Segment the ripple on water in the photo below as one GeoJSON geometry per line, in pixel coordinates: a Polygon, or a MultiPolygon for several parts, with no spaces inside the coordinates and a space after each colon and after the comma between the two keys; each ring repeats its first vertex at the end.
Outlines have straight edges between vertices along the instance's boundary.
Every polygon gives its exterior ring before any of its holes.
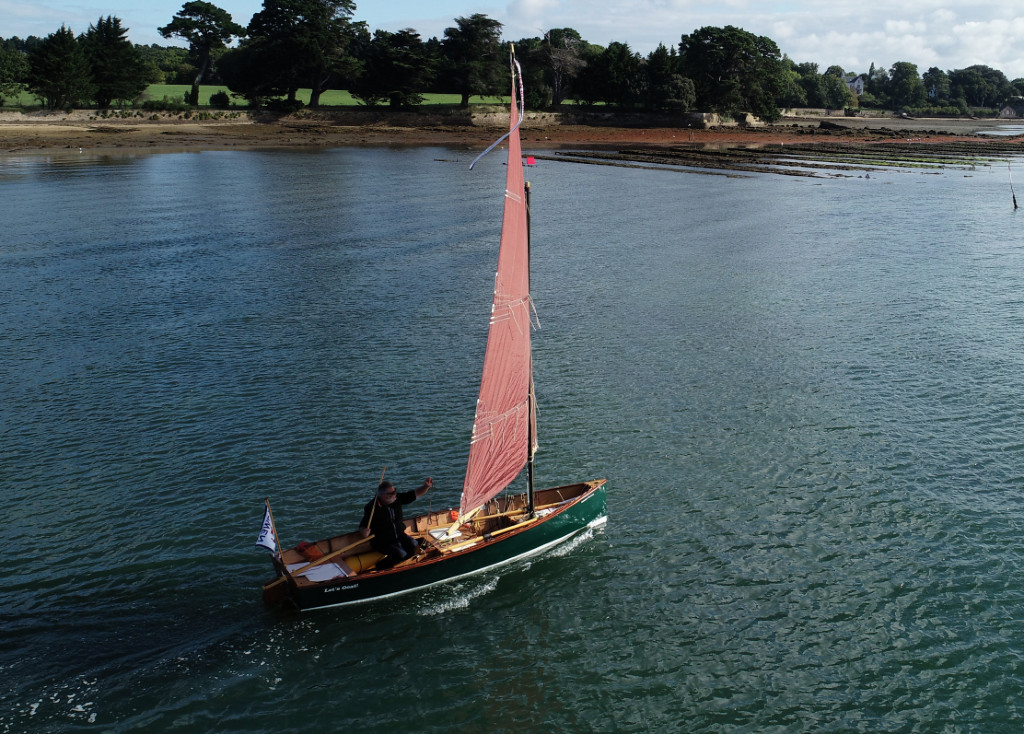
{"type": "Polygon", "coordinates": [[[1019,729],[1021,592],[1021,340],[1022,252],[1006,234],[1005,177],[981,167],[970,178],[886,172],[859,181],[706,180],[654,172],[552,164],[535,167],[534,294],[542,328],[536,335],[541,484],[608,476],[609,523],[546,556],[390,603],[307,617],[263,611],[256,596],[270,566],[252,544],[269,495],[283,543],[315,538],[354,521],[383,469],[403,487],[433,475],[427,508],[457,503],[479,374],[500,207],[480,181],[505,169],[488,159],[473,173],[435,162],[452,151],[376,150],[118,157],[69,163],[36,161],[0,172],[8,213],[0,256],[0,475],[10,548],[0,614],[0,668],[6,673],[0,729],[330,731],[373,722],[388,728],[581,731],[751,731],[962,729],[999,732],[1019,729]],[[40,233],[38,211],[52,212],[53,221],[40,233]]]}

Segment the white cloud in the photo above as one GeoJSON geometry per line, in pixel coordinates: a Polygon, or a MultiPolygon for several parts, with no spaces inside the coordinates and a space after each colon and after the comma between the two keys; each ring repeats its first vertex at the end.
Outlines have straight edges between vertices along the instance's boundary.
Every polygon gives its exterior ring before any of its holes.
{"type": "Polygon", "coordinates": [[[511,15],[516,16],[531,16],[557,9],[560,0],[512,0],[509,4],[508,8],[511,15]]]}
{"type": "Polygon", "coordinates": [[[968,22],[954,26],[952,33],[960,50],[967,52],[975,64],[983,64],[1003,71],[1010,79],[1024,77],[1024,49],[1020,44],[1020,39],[1024,37],[1024,16],[1005,20],[994,20],[986,22],[968,22]]]}
{"type": "Polygon", "coordinates": [[[927,27],[925,23],[920,21],[896,20],[887,20],[884,27],[887,35],[897,35],[918,34],[926,32],[927,27]]]}

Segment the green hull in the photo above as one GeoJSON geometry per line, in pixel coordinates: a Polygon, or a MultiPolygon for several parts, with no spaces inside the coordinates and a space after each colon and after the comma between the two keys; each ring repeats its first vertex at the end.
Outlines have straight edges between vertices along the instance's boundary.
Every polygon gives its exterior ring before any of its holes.
{"type": "Polygon", "coordinates": [[[287,596],[299,610],[323,609],[367,602],[395,596],[474,575],[528,557],[542,553],[590,527],[598,526],[606,521],[606,491],[602,481],[593,483],[573,501],[526,526],[484,539],[468,548],[384,571],[364,573],[345,578],[339,578],[313,585],[298,585],[289,576],[287,596]]]}

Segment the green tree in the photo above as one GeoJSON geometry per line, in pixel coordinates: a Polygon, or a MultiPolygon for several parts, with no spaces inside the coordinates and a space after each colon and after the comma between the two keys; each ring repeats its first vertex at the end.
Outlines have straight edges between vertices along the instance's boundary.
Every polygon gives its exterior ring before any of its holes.
{"type": "Polygon", "coordinates": [[[605,51],[604,47],[594,44],[585,44],[581,50],[580,55],[585,64],[576,77],[573,88],[575,98],[587,104],[592,105],[604,99],[604,81],[598,66],[605,51]]]}
{"type": "Polygon", "coordinates": [[[924,105],[927,97],[924,85],[915,64],[908,62],[897,62],[891,68],[889,74],[889,97],[891,106],[895,109],[906,107],[918,107],[924,105]]]}
{"type": "Polygon", "coordinates": [[[548,60],[546,42],[541,36],[516,40],[514,43],[515,53],[522,69],[524,90],[524,104],[527,109],[542,109],[551,105],[553,97],[553,92],[548,80],[548,60]]]}
{"type": "Polygon", "coordinates": [[[62,25],[59,30],[48,36],[30,52],[28,60],[30,66],[27,82],[28,90],[42,99],[49,109],[69,109],[90,99],[93,92],[89,63],[84,50],[71,30],[62,25]]]}
{"type": "Polygon", "coordinates": [[[695,103],[695,93],[692,81],[683,77],[680,73],[679,59],[674,47],[670,49],[659,43],[657,48],[647,56],[645,66],[647,99],[646,104],[649,109],[660,110],[688,111],[695,103]]]}
{"type": "Polygon", "coordinates": [[[266,51],[257,39],[250,38],[241,42],[238,48],[228,50],[218,61],[219,72],[224,82],[233,93],[246,99],[252,108],[260,108],[269,98],[286,94],[288,90],[287,84],[281,85],[281,78],[272,74],[273,66],[266,64],[266,51]]]}
{"type": "Polygon", "coordinates": [[[839,110],[856,106],[856,97],[844,80],[845,75],[841,67],[832,66],[821,76],[822,99],[824,107],[829,110],[839,110]]]}
{"type": "Polygon", "coordinates": [[[975,65],[962,69],[949,72],[952,96],[956,98],[962,98],[968,106],[994,108],[999,106],[1006,101],[1008,97],[1013,96],[1013,88],[1003,73],[985,65],[975,65]]]}
{"type": "Polygon", "coordinates": [[[806,62],[795,65],[799,76],[799,85],[803,91],[805,106],[816,108],[825,106],[823,81],[816,63],[806,62]]]}
{"type": "Polygon", "coordinates": [[[862,96],[860,101],[863,106],[870,106],[885,107],[890,105],[890,96],[889,91],[890,83],[890,79],[889,75],[884,68],[877,68],[872,62],[865,83],[865,89],[866,95],[862,96]]]}
{"type": "Polygon", "coordinates": [[[801,84],[802,76],[796,63],[786,55],[782,58],[783,74],[781,94],[777,101],[780,107],[789,109],[808,106],[806,93],[801,84]]]}
{"type": "Polygon", "coordinates": [[[139,53],[145,65],[151,69],[155,83],[176,84],[192,83],[195,77],[195,67],[188,63],[189,50],[184,48],[153,44],[149,45],[136,45],[136,49],[139,53]]]}
{"type": "Polygon", "coordinates": [[[114,100],[123,102],[133,100],[143,92],[150,81],[151,73],[142,60],[140,54],[126,37],[127,29],[122,27],[120,19],[112,16],[98,19],[80,39],[89,62],[94,88],[93,96],[99,108],[108,108],[114,100]]]}
{"type": "Polygon", "coordinates": [[[25,82],[29,69],[29,65],[26,55],[20,51],[5,46],[0,46],[0,107],[4,104],[7,96],[16,97],[25,89],[25,82]]]}
{"type": "Polygon", "coordinates": [[[732,26],[722,28],[704,27],[689,35],[682,36],[679,48],[683,75],[693,80],[698,104],[712,110],[737,116],[746,112],[752,113],[772,123],[782,117],[776,101],[782,97],[785,87],[785,69],[778,46],[769,38],[755,35],[732,26]]]}
{"type": "Polygon", "coordinates": [[[289,100],[294,101],[298,87],[311,88],[310,106],[317,107],[321,95],[335,78],[354,77],[359,65],[348,52],[355,30],[350,20],[355,8],[354,0],[264,0],[263,9],[252,17],[248,29],[252,42],[250,49],[262,70],[255,76],[263,78],[267,86],[285,90],[289,100]]]}
{"type": "Polygon", "coordinates": [[[203,0],[191,0],[184,4],[167,25],[157,29],[164,38],[178,37],[187,41],[196,67],[196,74],[190,95],[189,103],[198,104],[199,90],[217,54],[227,48],[227,44],[235,37],[242,37],[245,33],[245,29],[234,21],[228,12],[217,6],[203,0]]]}
{"type": "Polygon", "coordinates": [[[647,90],[643,58],[631,50],[627,43],[611,42],[607,48],[601,49],[587,59],[587,66],[580,79],[580,93],[586,101],[592,103],[599,101],[625,108],[630,108],[639,104],[644,100],[647,90]]]}
{"type": "Polygon", "coordinates": [[[935,105],[944,105],[950,103],[951,85],[948,74],[936,67],[931,67],[923,74],[922,79],[928,97],[935,105]]]}
{"type": "Polygon", "coordinates": [[[376,30],[362,60],[365,67],[359,79],[348,88],[351,93],[370,106],[386,100],[394,107],[418,105],[424,97],[419,93],[425,89],[432,73],[429,55],[418,33],[410,28],[394,33],[382,30],[376,30]]]}
{"type": "Polygon", "coordinates": [[[587,64],[582,54],[585,43],[578,32],[571,28],[550,29],[544,36],[544,43],[546,62],[546,77],[551,89],[553,106],[560,105],[564,100],[573,80],[587,64]]]}
{"type": "Polygon", "coordinates": [[[443,67],[442,71],[443,79],[457,93],[461,95],[461,107],[468,107],[470,97],[474,95],[497,95],[503,93],[507,75],[500,48],[501,23],[482,14],[477,13],[469,17],[456,17],[456,26],[445,29],[441,46],[443,67]]]}

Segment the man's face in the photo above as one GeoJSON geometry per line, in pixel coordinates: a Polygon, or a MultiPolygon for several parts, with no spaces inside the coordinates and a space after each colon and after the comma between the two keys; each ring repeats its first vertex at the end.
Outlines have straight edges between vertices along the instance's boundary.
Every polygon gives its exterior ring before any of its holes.
{"type": "Polygon", "coordinates": [[[384,504],[389,505],[393,503],[396,499],[396,492],[395,488],[391,487],[384,490],[384,492],[380,495],[381,499],[384,504]]]}

